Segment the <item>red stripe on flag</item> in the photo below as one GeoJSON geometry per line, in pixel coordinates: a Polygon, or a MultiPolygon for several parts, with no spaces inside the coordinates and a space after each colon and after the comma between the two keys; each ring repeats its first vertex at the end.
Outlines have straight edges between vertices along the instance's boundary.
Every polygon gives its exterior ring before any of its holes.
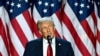
{"type": "Polygon", "coordinates": [[[19,56],[13,45],[11,41],[10,42],[10,50],[11,56],[19,56]]]}
{"type": "Polygon", "coordinates": [[[97,19],[95,13],[93,13],[95,12],[91,13],[92,18],[94,22],[95,26],[97,26],[97,19]]]}
{"type": "Polygon", "coordinates": [[[28,10],[27,10],[23,12],[23,15],[25,19],[27,22],[27,23],[33,33],[33,29],[32,25],[33,27],[32,22],[33,22],[28,10]]]}
{"type": "MultiPolygon", "coordinates": [[[[20,24],[16,21],[15,17],[14,20],[11,21],[11,23],[13,27],[14,30],[19,38],[19,39],[24,47],[25,47],[26,43],[28,42],[27,38],[19,25],[20,24]]],[[[20,21],[20,23],[21,23],[21,22],[20,21]]]]}
{"type": "Polygon", "coordinates": [[[9,44],[7,35],[2,21],[0,17],[0,34],[2,37],[4,43],[6,47],[8,54],[9,55],[10,55],[9,50],[9,44]]]}
{"type": "Polygon", "coordinates": [[[98,29],[97,31],[97,37],[98,35],[97,39],[100,44],[100,31],[98,29]]]}
{"type": "Polygon", "coordinates": [[[89,52],[84,45],[80,39],[80,38],[74,28],[67,15],[66,16],[64,12],[63,17],[63,21],[66,26],[69,30],[72,35],[75,42],[78,48],[83,55],[81,56],[91,56],[89,52]]]}
{"type": "Polygon", "coordinates": [[[89,26],[86,20],[83,20],[81,23],[81,24],[88,36],[92,43],[95,49],[96,45],[96,39],[94,35],[89,26]]]}
{"type": "Polygon", "coordinates": [[[59,22],[60,20],[60,25],[62,21],[62,13],[61,8],[56,12],[56,17],[57,15],[59,22]]]}

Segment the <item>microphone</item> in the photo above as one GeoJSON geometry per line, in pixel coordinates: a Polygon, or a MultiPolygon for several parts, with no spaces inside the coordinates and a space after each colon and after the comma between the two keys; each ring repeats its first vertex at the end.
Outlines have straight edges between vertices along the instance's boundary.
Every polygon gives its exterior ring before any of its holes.
{"type": "Polygon", "coordinates": [[[52,39],[50,35],[48,35],[47,38],[49,44],[53,43],[52,42],[52,39]]]}

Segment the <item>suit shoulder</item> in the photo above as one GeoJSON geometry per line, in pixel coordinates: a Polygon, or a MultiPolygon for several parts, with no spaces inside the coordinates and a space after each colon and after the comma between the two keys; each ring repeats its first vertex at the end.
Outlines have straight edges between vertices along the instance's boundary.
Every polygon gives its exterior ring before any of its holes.
{"type": "Polygon", "coordinates": [[[72,44],[68,41],[63,39],[57,38],[58,42],[60,42],[60,43],[69,45],[72,44]]]}
{"type": "Polygon", "coordinates": [[[36,44],[41,43],[41,39],[37,39],[30,41],[26,44],[29,45],[38,45],[36,44]]]}

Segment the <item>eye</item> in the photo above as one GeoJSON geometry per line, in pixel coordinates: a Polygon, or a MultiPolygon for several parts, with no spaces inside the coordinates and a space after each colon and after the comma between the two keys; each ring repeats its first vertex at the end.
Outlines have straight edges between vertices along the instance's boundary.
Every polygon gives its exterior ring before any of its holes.
{"type": "Polygon", "coordinates": [[[46,30],[48,28],[46,27],[42,27],[42,30],[46,30]]]}

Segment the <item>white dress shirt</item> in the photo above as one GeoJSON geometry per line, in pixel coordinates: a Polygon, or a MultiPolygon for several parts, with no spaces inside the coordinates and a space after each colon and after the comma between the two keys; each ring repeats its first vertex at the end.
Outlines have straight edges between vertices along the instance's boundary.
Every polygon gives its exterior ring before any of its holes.
{"type": "MultiPolygon", "coordinates": [[[[48,43],[47,39],[44,39],[43,37],[43,56],[47,56],[47,48],[49,43],[48,43]]],[[[56,54],[55,49],[55,36],[52,40],[51,46],[53,51],[53,56],[55,56],[55,52],[56,54]]]]}

